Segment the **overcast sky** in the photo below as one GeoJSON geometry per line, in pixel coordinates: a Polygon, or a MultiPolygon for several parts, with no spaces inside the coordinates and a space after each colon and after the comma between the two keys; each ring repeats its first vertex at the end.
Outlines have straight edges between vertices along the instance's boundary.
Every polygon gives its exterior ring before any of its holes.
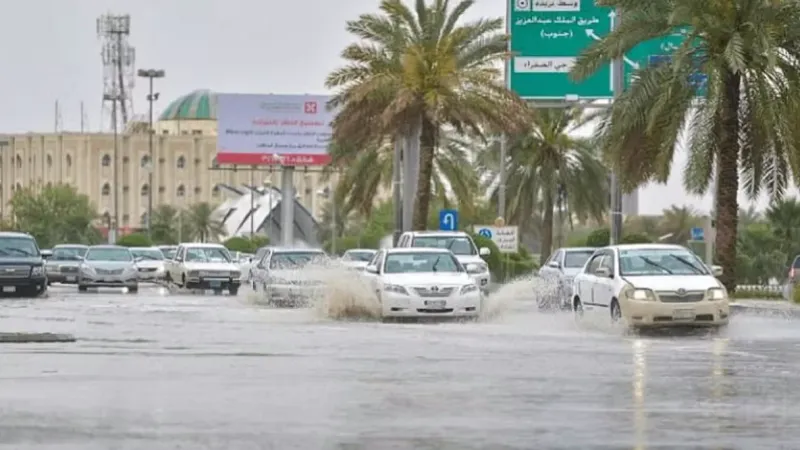
{"type": "MultiPolygon", "coordinates": [[[[0,33],[3,68],[0,72],[1,132],[53,132],[55,125],[55,101],[60,103],[62,129],[77,132],[81,124],[80,105],[84,102],[88,129],[96,132],[101,123],[101,104],[103,73],[95,19],[105,13],[130,14],[132,20],[130,41],[136,50],[136,68],[164,68],[168,76],[156,83],[162,99],[156,109],[164,108],[169,100],[196,89],[209,89],[221,92],[281,93],[327,93],[323,85],[326,74],[340,64],[339,52],[352,39],[344,30],[344,21],[377,9],[378,0],[308,0],[304,1],[250,0],[29,0],[22,2],[5,2],[0,8],[0,16],[5,18],[0,33]]],[[[681,172],[685,159],[679,156],[674,165],[674,173],[668,185],[645,187],[640,194],[640,212],[655,215],[672,204],[686,204],[706,211],[711,200],[688,197],[681,187],[681,172]]],[[[502,0],[478,0],[469,17],[505,15],[505,5],[502,0]]],[[[140,82],[133,92],[135,114],[147,113],[145,82],[140,82]]]]}

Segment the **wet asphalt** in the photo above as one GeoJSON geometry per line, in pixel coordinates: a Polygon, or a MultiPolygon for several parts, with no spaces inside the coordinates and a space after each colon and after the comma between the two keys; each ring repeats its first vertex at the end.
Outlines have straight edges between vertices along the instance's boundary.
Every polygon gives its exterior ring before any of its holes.
{"type": "Polygon", "coordinates": [[[73,287],[53,287],[48,298],[35,300],[3,299],[0,303],[0,331],[73,333],[78,339],[75,343],[0,345],[0,449],[26,450],[295,449],[494,449],[800,449],[800,320],[737,313],[728,329],[719,333],[636,337],[598,324],[576,325],[568,314],[540,314],[525,299],[503,298],[502,315],[476,323],[402,324],[331,320],[311,310],[275,310],[256,305],[245,291],[236,297],[192,294],[177,295],[160,288],[142,289],[136,296],[109,291],[79,295],[73,287]]]}

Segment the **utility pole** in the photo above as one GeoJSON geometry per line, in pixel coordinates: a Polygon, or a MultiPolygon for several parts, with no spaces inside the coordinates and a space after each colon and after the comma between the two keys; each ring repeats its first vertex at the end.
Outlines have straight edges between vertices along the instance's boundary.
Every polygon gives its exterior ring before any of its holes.
{"type": "Polygon", "coordinates": [[[119,152],[119,129],[117,113],[117,104],[120,100],[120,95],[106,94],[103,99],[112,103],[112,118],[113,140],[114,155],[113,162],[113,178],[114,182],[113,195],[114,214],[113,219],[114,223],[109,228],[109,243],[114,244],[118,238],[117,234],[119,225],[119,181],[118,174],[119,152]]]}
{"type": "Polygon", "coordinates": [[[148,199],[147,220],[146,225],[148,237],[152,238],[151,219],[153,211],[154,173],[154,136],[155,132],[154,127],[154,102],[158,100],[159,96],[159,92],[154,92],[154,78],[163,78],[166,71],[158,69],[149,69],[145,70],[141,69],[137,71],[138,77],[149,78],[149,94],[146,96],[149,103],[149,123],[148,132],[149,136],[148,145],[148,190],[148,199]]]}
{"type": "MultiPolygon", "coordinates": [[[[622,233],[622,194],[620,184],[619,174],[616,168],[612,167],[610,182],[611,203],[610,244],[615,245],[621,243],[622,233]]],[[[613,77],[613,93],[615,103],[624,90],[623,57],[615,59],[612,63],[613,77]]],[[[618,28],[622,18],[621,9],[617,8],[614,23],[614,29],[618,28]]]]}

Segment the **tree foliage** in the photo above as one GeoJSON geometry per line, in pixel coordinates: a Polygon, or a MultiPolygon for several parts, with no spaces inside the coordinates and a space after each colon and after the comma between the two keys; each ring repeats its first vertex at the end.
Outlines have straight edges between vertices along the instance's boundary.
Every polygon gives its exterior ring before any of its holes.
{"type": "Polygon", "coordinates": [[[117,245],[128,247],[149,247],[153,245],[153,242],[145,233],[138,232],[132,233],[119,237],[116,242],[117,245]]]}
{"type": "Polygon", "coordinates": [[[94,222],[98,215],[96,210],[86,195],[78,193],[77,189],[70,185],[60,184],[46,186],[28,187],[15,191],[10,203],[14,216],[14,228],[29,233],[35,237],[41,248],[48,248],[61,243],[73,243],[94,244],[102,241],[102,237],[94,226],[94,222]]]}
{"type": "Polygon", "coordinates": [[[227,249],[233,252],[254,253],[261,247],[269,245],[269,239],[264,236],[255,236],[253,237],[232,237],[224,241],[223,244],[227,249]]]}

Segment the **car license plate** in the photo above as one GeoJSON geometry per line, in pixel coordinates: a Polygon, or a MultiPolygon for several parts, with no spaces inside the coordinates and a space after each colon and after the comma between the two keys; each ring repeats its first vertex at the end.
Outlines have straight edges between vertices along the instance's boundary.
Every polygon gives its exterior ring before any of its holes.
{"type": "Polygon", "coordinates": [[[425,303],[428,308],[433,309],[444,309],[446,306],[446,301],[440,300],[436,301],[426,301],[425,303]]]}
{"type": "Polygon", "coordinates": [[[673,312],[673,320],[693,320],[695,317],[695,311],[692,309],[678,309],[673,312]]]}
{"type": "Polygon", "coordinates": [[[74,282],[76,281],[76,277],[74,276],[67,276],[66,279],[67,282],[74,282]]]}
{"type": "Polygon", "coordinates": [[[4,286],[1,290],[5,293],[11,293],[16,292],[16,287],[14,286],[4,286]]]}
{"type": "Polygon", "coordinates": [[[211,280],[210,282],[210,286],[213,288],[217,288],[221,287],[222,283],[220,280],[211,280]]]}

